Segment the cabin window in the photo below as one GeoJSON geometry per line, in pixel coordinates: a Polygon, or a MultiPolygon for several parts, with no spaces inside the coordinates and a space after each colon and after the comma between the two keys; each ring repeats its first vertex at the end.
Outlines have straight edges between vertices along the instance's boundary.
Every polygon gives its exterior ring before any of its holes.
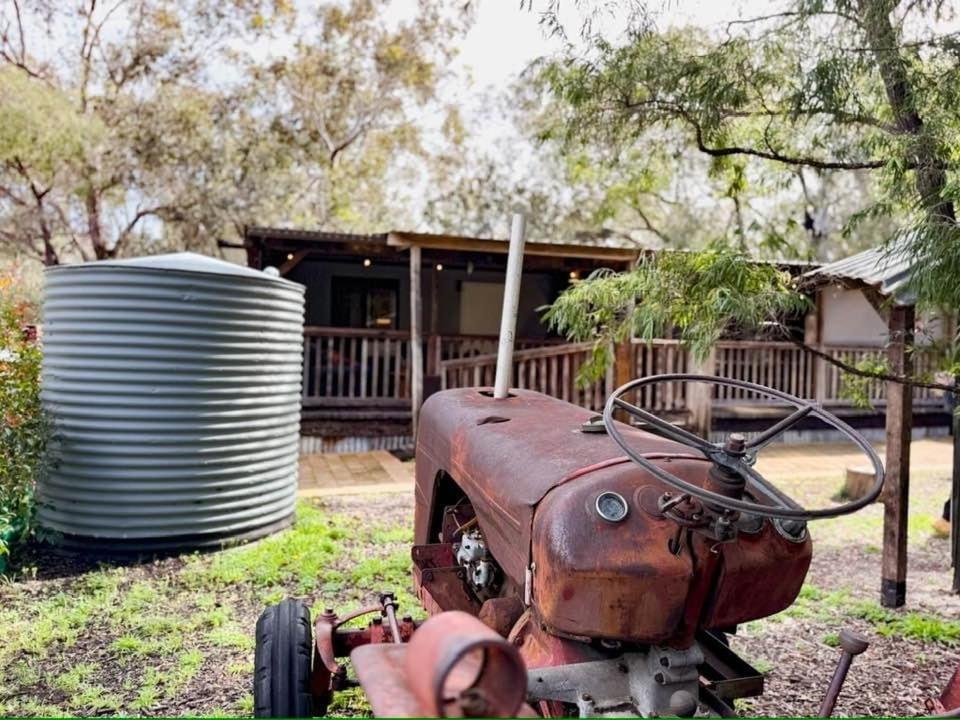
{"type": "Polygon", "coordinates": [[[337,327],[380,329],[397,329],[399,282],[391,279],[373,278],[333,277],[331,284],[331,316],[332,324],[337,327]]]}

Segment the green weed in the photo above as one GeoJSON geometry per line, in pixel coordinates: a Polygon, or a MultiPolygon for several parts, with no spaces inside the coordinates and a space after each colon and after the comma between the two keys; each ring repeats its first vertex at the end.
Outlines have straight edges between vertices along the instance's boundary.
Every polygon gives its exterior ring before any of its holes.
{"type": "Polygon", "coordinates": [[[86,663],[76,665],[68,671],[58,676],[53,683],[55,687],[71,695],[77,694],[96,669],[94,665],[86,663]]]}
{"type": "Polygon", "coordinates": [[[954,646],[960,643],[960,621],[950,620],[919,612],[896,612],[883,608],[875,603],[863,601],[851,606],[850,615],[869,621],[879,634],[888,637],[899,637],[954,646]]]}

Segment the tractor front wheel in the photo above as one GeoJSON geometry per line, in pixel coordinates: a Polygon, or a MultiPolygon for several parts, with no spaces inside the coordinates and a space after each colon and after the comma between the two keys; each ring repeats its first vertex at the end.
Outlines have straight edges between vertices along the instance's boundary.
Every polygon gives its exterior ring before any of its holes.
{"type": "Polygon", "coordinates": [[[268,607],[261,615],[256,626],[254,696],[254,717],[312,717],[312,698],[310,690],[311,664],[313,654],[312,635],[309,609],[300,600],[286,599],[276,605],[268,607]]]}

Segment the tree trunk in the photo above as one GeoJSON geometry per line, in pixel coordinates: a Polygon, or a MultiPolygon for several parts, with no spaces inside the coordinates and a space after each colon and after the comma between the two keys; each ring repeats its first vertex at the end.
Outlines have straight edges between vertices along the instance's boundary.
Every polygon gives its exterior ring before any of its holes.
{"type": "Polygon", "coordinates": [[[900,53],[900,39],[890,20],[890,14],[895,3],[888,0],[859,0],[860,11],[864,19],[864,28],[881,76],[892,113],[897,126],[901,132],[913,138],[906,160],[916,164],[916,188],[930,219],[935,222],[955,222],[955,210],[952,202],[943,198],[943,194],[947,181],[946,172],[941,157],[941,150],[934,138],[924,134],[924,123],[918,111],[904,60],[900,53]]]}
{"type": "Polygon", "coordinates": [[[55,249],[52,243],[52,234],[45,220],[41,216],[40,225],[43,242],[44,254],[44,266],[54,266],[59,264],[59,259],[55,249]]]}
{"type": "Polygon", "coordinates": [[[91,187],[87,192],[86,197],[86,208],[87,214],[88,234],[97,260],[109,259],[115,255],[115,251],[109,251],[106,247],[103,241],[101,229],[99,198],[95,190],[91,187]]]}
{"type": "Polygon", "coordinates": [[[45,209],[43,200],[47,192],[42,192],[33,187],[33,192],[36,204],[38,221],[40,231],[43,244],[43,253],[44,257],[43,261],[45,266],[53,266],[59,264],[59,259],[52,242],[52,232],[45,218],[45,209]]]}

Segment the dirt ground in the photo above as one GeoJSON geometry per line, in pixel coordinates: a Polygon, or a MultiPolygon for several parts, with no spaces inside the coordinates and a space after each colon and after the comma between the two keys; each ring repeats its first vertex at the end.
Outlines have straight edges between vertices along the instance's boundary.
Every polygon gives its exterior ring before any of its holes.
{"type": "MultiPolygon", "coordinates": [[[[253,627],[262,606],[287,594],[307,598],[315,609],[331,604],[343,609],[356,607],[382,589],[403,589],[401,600],[407,610],[415,605],[409,593],[409,549],[413,499],[407,494],[381,497],[367,495],[316,499],[302,503],[296,528],[259,542],[218,552],[119,565],[103,565],[81,557],[63,557],[38,548],[22,560],[16,577],[0,585],[0,715],[248,715],[252,710],[251,684],[253,627]]],[[[835,636],[845,626],[870,637],[872,647],[855,662],[836,712],[841,715],[922,715],[924,699],[936,696],[960,658],[960,600],[949,594],[949,542],[936,536],[932,527],[949,486],[945,474],[927,471],[913,477],[908,607],[893,613],[878,607],[882,511],[878,505],[850,518],[813,525],[814,562],[798,603],[780,615],[741,627],[731,644],[766,675],[766,695],[742,703],[741,712],[753,715],[809,715],[815,713],[839,655],[835,636]]],[[[794,480],[783,487],[805,502],[831,502],[841,484],[835,475],[794,480]]],[[[330,709],[333,714],[357,714],[366,711],[361,695],[352,692],[330,709]]]]}

